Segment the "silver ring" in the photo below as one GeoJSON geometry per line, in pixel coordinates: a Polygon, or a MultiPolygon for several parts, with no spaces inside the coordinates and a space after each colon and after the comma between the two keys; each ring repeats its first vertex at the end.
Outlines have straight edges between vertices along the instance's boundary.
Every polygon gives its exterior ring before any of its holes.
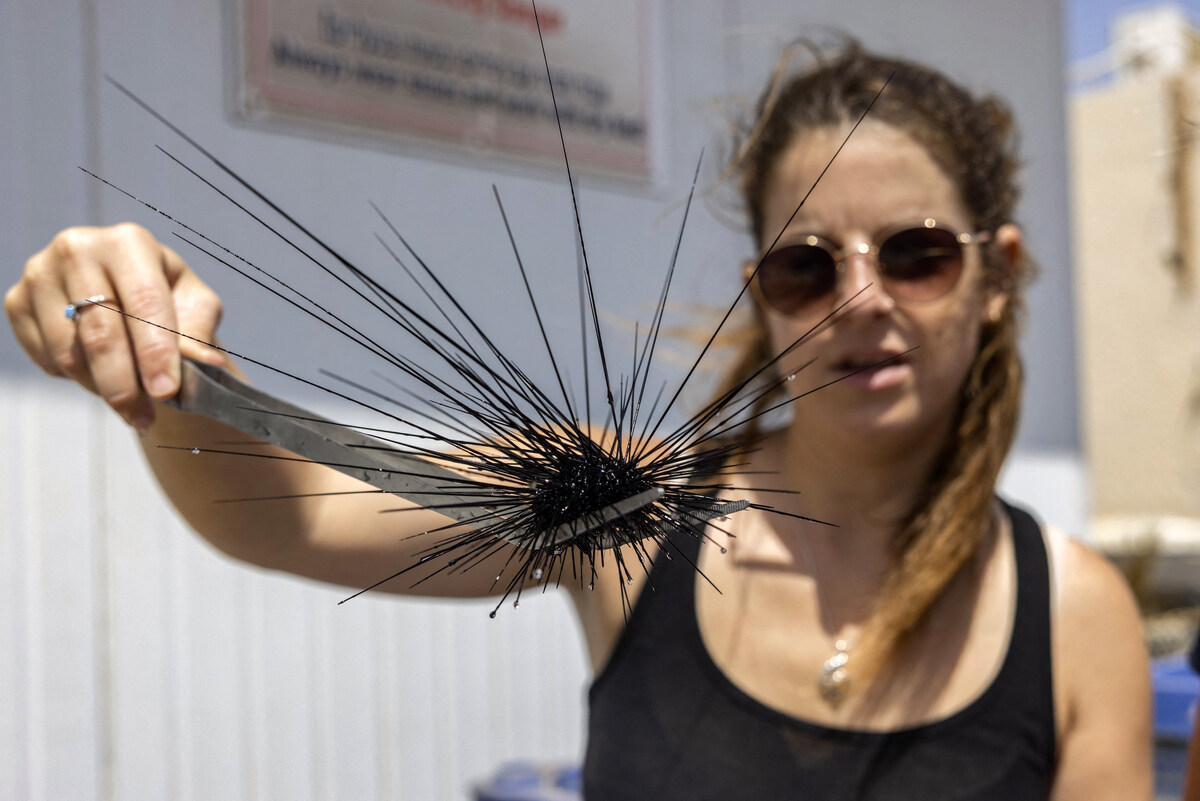
{"type": "Polygon", "coordinates": [[[95,295],[80,300],[69,303],[65,306],[64,312],[67,319],[78,322],[80,313],[82,309],[92,305],[104,303],[110,300],[104,295],[95,295]]]}

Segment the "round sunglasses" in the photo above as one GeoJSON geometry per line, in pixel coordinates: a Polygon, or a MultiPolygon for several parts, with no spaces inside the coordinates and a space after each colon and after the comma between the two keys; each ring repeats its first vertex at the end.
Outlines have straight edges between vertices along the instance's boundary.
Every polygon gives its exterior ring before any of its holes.
{"type": "Polygon", "coordinates": [[[877,257],[876,267],[883,289],[897,302],[919,303],[933,301],[946,295],[958,283],[964,268],[965,246],[989,242],[991,232],[957,233],[939,226],[935,219],[928,218],[919,224],[887,229],[876,236],[876,244],[862,243],[846,251],[820,236],[807,235],[798,242],[768,252],[758,264],[747,264],[747,278],[753,273],[752,290],[760,303],[785,316],[800,316],[830,303],[836,295],[840,275],[844,273],[848,255],[859,254],[877,257]]]}

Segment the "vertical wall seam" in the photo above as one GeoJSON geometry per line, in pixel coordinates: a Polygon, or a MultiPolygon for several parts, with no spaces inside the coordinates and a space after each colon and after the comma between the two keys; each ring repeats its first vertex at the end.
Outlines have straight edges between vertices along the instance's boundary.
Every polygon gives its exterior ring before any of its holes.
{"type": "Polygon", "coordinates": [[[27,611],[22,668],[24,672],[24,748],[26,787],[30,801],[46,799],[46,754],[45,721],[46,713],[43,651],[44,647],[44,609],[42,605],[44,577],[39,533],[46,530],[41,502],[44,496],[46,471],[40,462],[35,432],[39,432],[44,421],[44,408],[39,406],[22,408],[22,442],[23,460],[30,460],[25,475],[32,478],[24,481],[26,497],[33,500],[28,506],[28,525],[23,533],[25,546],[22,555],[24,603],[27,611]]]}
{"type": "Polygon", "coordinates": [[[158,528],[167,534],[165,540],[170,584],[160,589],[166,596],[166,606],[172,631],[167,650],[165,686],[170,703],[169,731],[173,742],[169,743],[169,787],[173,787],[174,797],[178,801],[192,801],[195,797],[194,749],[193,728],[194,721],[192,699],[195,688],[191,670],[194,665],[191,650],[194,631],[190,588],[195,572],[188,569],[187,554],[183,537],[189,535],[171,524],[165,510],[158,528]]]}
{"type": "Polygon", "coordinates": [[[110,484],[106,456],[111,450],[108,441],[111,433],[106,409],[97,404],[89,404],[89,416],[96,434],[90,461],[91,495],[96,506],[95,540],[91,550],[93,563],[92,602],[94,634],[93,649],[95,737],[96,797],[108,801],[115,799],[113,729],[114,725],[113,706],[114,682],[112,663],[111,578],[110,568],[112,512],[109,501],[110,484]]]}
{"type": "MultiPolygon", "coordinates": [[[[100,171],[102,164],[100,90],[103,73],[101,66],[101,45],[99,39],[99,17],[98,0],[80,0],[81,39],[83,50],[82,62],[88,74],[81,77],[82,99],[85,123],[82,133],[84,140],[84,155],[89,168],[100,171]]],[[[101,187],[98,181],[88,180],[84,182],[88,221],[96,225],[101,219],[101,187]]]]}
{"type": "MultiPolygon", "coordinates": [[[[109,502],[107,464],[109,429],[106,409],[92,405],[89,414],[95,434],[90,462],[91,495],[96,506],[94,519],[98,521],[92,546],[93,642],[95,753],[95,797],[107,801],[115,800],[112,643],[110,570],[112,512],[109,502]]],[[[100,169],[102,148],[100,134],[101,122],[99,92],[101,79],[98,0],[79,0],[80,37],[83,74],[80,79],[83,126],[83,158],[92,169],[100,169]]],[[[101,199],[99,183],[93,181],[83,181],[86,217],[93,224],[101,220],[101,199]]]]}

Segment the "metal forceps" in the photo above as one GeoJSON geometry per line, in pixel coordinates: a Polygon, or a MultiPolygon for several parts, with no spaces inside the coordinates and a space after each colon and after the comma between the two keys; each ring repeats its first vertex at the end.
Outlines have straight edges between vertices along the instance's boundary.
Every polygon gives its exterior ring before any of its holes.
{"type": "MultiPolygon", "coordinates": [[[[168,402],[172,407],[221,422],[244,433],[330,467],[359,480],[468,525],[505,517],[473,491],[460,497],[453,492],[465,483],[467,477],[431,460],[396,450],[393,444],[332,421],[249,386],[225,370],[183,358],[180,392],[168,402]]],[[[664,495],[663,487],[655,487],[558,526],[550,538],[539,538],[541,546],[560,544],[657,501],[664,495]]],[[[701,520],[727,515],[748,507],[747,500],[723,503],[708,511],[692,513],[701,520]]],[[[515,533],[505,538],[517,546],[528,547],[526,539],[515,533]]]]}

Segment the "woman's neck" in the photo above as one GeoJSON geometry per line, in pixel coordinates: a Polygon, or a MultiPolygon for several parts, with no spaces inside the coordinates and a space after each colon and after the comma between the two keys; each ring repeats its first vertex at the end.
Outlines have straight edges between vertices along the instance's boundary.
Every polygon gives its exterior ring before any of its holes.
{"type": "Polygon", "coordinates": [[[850,438],[793,425],[768,441],[768,453],[764,454],[778,472],[781,486],[801,493],[790,497],[789,511],[831,523],[853,536],[845,538],[847,547],[888,549],[901,524],[926,487],[945,437],[930,436],[908,443],[863,442],[861,438],[850,438]]]}

